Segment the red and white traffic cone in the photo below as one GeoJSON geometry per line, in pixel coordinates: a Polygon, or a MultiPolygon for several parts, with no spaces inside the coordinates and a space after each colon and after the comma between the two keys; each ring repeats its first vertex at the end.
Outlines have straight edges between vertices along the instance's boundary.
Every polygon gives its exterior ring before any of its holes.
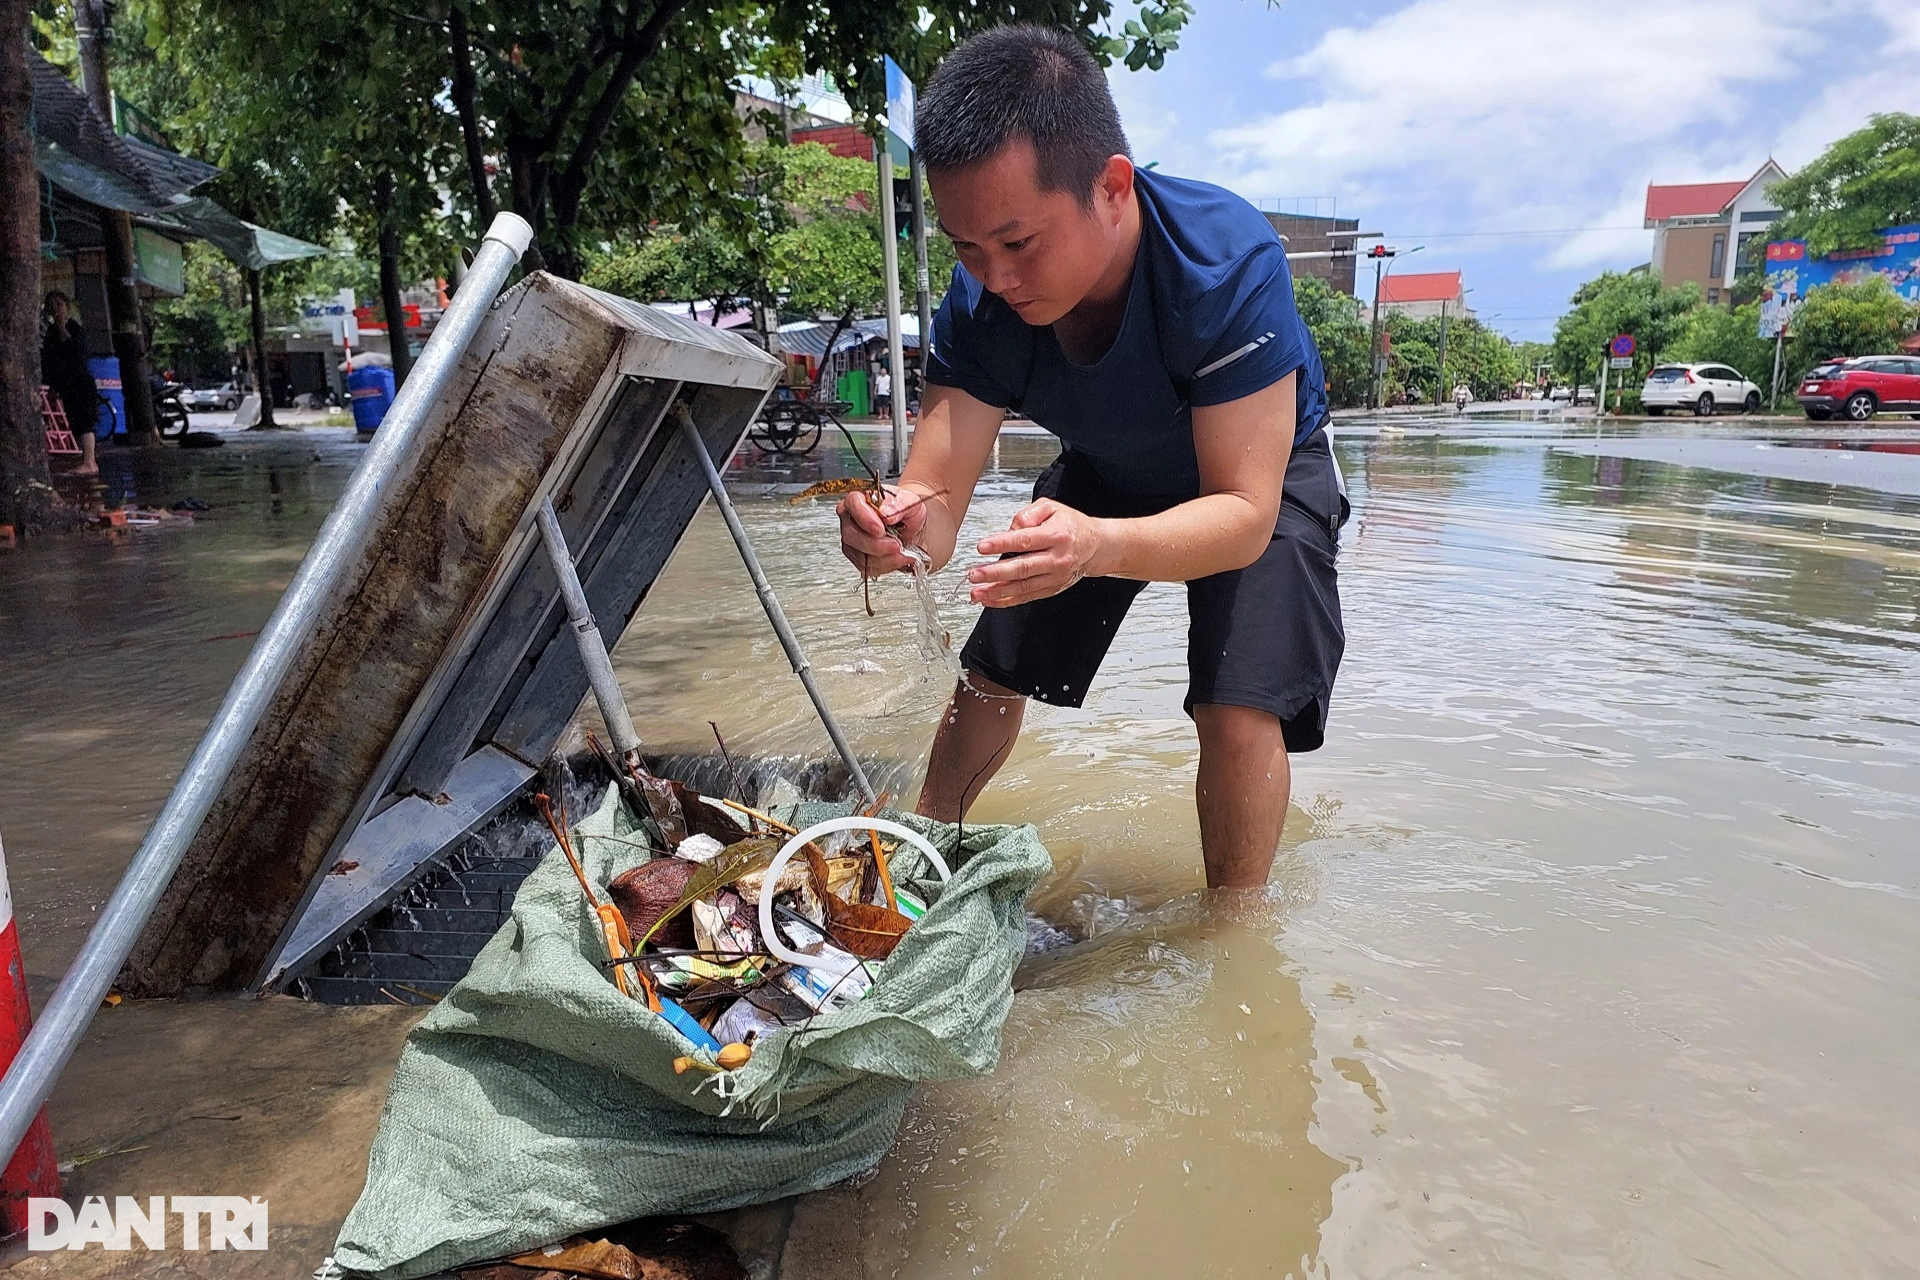
{"type": "MultiPolygon", "coordinates": [[[[54,1146],[44,1107],[0,1176],[0,1211],[4,1212],[4,1233],[11,1235],[27,1230],[29,1198],[59,1197],[61,1191],[54,1146]]],[[[17,925],[5,867],[4,847],[0,844],[0,969],[5,970],[0,982],[0,1072],[10,1065],[31,1031],[32,1018],[17,925]]]]}

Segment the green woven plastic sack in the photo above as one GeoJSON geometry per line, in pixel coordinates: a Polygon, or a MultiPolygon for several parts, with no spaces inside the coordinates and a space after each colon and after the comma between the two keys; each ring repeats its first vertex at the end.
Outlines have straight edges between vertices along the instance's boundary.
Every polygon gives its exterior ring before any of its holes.
{"type": "MultiPolygon", "coordinates": [[[[369,1160],[367,1182],[336,1243],[335,1259],[348,1270],[402,1280],[525,1250],[574,1234],[647,1215],[720,1211],[826,1187],[874,1166],[892,1143],[913,1082],[985,1075],[997,1064],[1013,974],[1025,946],[1024,902],[1052,863],[1032,826],[969,826],[951,880],[943,887],[910,845],[895,855],[896,878],[928,899],[929,911],[901,940],[865,1000],[760,1040],[749,1065],[727,1076],[672,1072],[671,1061],[691,1048],[669,1025],[615,988],[604,970],[595,920],[557,847],[523,883],[508,923],[488,942],[467,975],[415,1029],[403,1050],[369,1160]]],[[[637,824],[610,787],[603,805],[576,828],[576,850],[596,887],[647,858],[635,838],[637,824]]],[[[955,828],[911,815],[888,814],[925,834],[943,853],[954,848],[955,828]]],[[[802,826],[847,812],[845,805],[808,804],[786,819],[802,826]]]]}

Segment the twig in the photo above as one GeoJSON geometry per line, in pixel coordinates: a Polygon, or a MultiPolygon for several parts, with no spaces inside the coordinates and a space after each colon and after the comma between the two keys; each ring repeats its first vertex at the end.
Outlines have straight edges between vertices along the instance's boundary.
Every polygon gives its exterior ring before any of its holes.
{"type": "Polygon", "coordinates": [[[729,800],[723,797],[712,797],[716,802],[728,808],[736,810],[749,817],[764,823],[771,829],[790,835],[797,834],[798,829],[782,822],[766,814],[740,803],[729,800]]]}
{"type": "Polygon", "coordinates": [[[708,958],[718,957],[734,960],[768,957],[761,951],[743,950],[739,951],[708,949],[657,948],[644,953],[612,958],[600,962],[602,966],[610,968],[622,964],[638,963],[657,958],[679,957],[708,958]]]}
{"type": "Polygon", "coordinates": [[[744,783],[740,776],[716,722],[709,721],[725,765],[731,775],[740,799],[744,803],[749,797],[744,783]]]}

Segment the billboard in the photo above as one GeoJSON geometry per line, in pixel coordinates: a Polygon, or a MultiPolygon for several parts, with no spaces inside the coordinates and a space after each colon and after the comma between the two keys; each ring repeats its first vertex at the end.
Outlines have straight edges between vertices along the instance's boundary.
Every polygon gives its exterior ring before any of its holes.
{"type": "Polygon", "coordinates": [[[1920,303],[1920,224],[1910,224],[1882,230],[1880,245],[1870,248],[1840,251],[1817,258],[1809,255],[1804,241],[1775,241],[1766,246],[1766,282],[1762,293],[1759,336],[1770,340],[1787,328],[1809,290],[1820,285],[1860,283],[1876,275],[1885,277],[1897,293],[1910,302],[1920,303]]]}

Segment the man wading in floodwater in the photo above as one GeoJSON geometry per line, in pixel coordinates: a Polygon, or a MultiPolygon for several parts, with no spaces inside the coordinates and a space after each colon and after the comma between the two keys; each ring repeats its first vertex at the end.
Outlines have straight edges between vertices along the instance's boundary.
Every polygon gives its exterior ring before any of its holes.
{"type": "Polygon", "coordinates": [[[979,34],[948,56],[919,99],[914,129],[941,221],[961,262],[937,317],[922,411],[902,481],[878,513],[862,498],[839,505],[843,550],[869,576],[911,568],[889,525],[944,566],[1007,409],[1023,412],[1066,444],[1008,530],[980,540],[978,552],[1001,559],[968,570],[972,599],[987,607],[960,656],[965,674],[937,734],[918,812],[952,822],[1011,753],[1027,698],[1079,707],[1130,603],[1147,581],[1186,582],[1190,608],[1188,707],[1202,746],[1196,796],[1209,886],[1264,885],[1283,830],[1290,790],[1289,752],[1320,747],[1343,640],[1335,574],[1336,532],[1345,512],[1327,437],[1321,358],[1296,311],[1284,249],[1265,217],[1240,198],[1216,187],[1135,169],[1102,69],[1069,34],[1017,26],[979,34]]]}

